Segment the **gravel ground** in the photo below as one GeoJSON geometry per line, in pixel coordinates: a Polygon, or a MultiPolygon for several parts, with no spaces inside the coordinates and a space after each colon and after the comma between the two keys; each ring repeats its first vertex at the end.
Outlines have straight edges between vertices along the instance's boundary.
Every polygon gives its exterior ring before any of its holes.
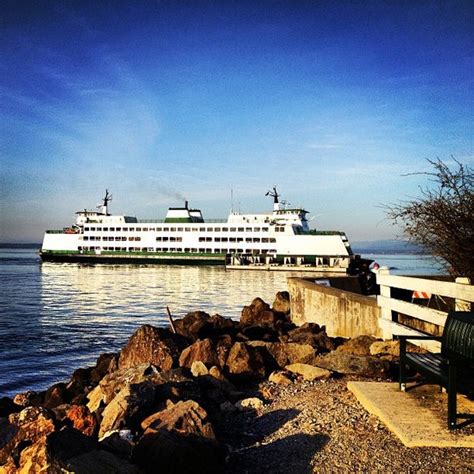
{"type": "Polygon", "coordinates": [[[324,381],[299,383],[288,386],[277,386],[267,382],[260,386],[260,394],[256,390],[255,395],[267,398],[267,405],[256,413],[242,413],[225,415],[216,425],[220,439],[224,440],[231,451],[228,457],[226,474],[243,473],[289,473],[293,474],[317,472],[349,471],[382,472],[474,472],[474,451],[466,448],[405,448],[376,417],[367,413],[346,387],[349,377],[324,381]]]}

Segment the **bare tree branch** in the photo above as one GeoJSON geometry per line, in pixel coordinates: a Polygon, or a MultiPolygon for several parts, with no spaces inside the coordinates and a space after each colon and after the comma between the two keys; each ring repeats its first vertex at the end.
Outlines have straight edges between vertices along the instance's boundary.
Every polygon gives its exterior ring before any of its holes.
{"type": "Polygon", "coordinates": [[[434,160],[427,160],[435,171],[412,173],[409,175],[422,175],[429,176],[433,187],[420,187],[421,198],[393,204],[385,207],[388,218],[392,220],[394,224],[401,224],[405,235],[411,242],[422,245],[436,257],[440,258],[448,264],[448,271],[454,276],[463,276],[474,277],[474,177],[473,170],[452,157],[455,164],[453,169],[440,159],[434,160]]]}

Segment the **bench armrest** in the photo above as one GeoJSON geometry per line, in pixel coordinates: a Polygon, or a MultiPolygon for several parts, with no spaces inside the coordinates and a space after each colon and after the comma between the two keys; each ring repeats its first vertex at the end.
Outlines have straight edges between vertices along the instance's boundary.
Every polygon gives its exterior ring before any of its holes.
{"type": "Polygon", "coordinates": [[[428,335],[424,336],[420,335],[419,336],[401,335],[394,335],[394,339],[400,341],[400,358],[404,357],[407,351],[406,350],[406,344],[407,340],[429,340],[442,341],[442,337],[438,336],[432,336],[428,335]]]}
{"type": "Polygon", "coordinates": [[[403,335],[393,335],[394,339],[402,341],[403,340],[431,340],[442,341],[442,337],[440,336],[434,336],[428,335],[424,336],[420,335],[421,336],[403,335]]]}

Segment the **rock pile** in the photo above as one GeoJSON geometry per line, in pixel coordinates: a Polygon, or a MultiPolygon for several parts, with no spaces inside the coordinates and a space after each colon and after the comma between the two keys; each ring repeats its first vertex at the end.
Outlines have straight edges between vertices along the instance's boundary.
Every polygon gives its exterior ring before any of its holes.
{"type": "Polygon", "coordinates": [[[227,450],[219,441],[218,413],[258,412],[264,405],[262,393],[257,398],[259,381],[266,380],[279,385],[289,385],[301,380],[315,381],[333,376],[333,372],[373,377],[386,377],[396,356],[396,347],[363,337],[349,341],[328,337],[324,328],[316,324],[306,324],[298,328],[290,321],[288,292],[277,293],[273,308],[259,298],[243,308],[240,322],[198,311],[190,313],[174,323],[176,331],[146,325],[139,328],[118,354],[101,354],[94,367],[77,369],[67,383],[57,383],[44,392],[29,392],[0,400],[0,470],[7,473],[19,472],[155,472],[158,465],[160,471],[172,474],[185,472],[204,473],[223,472],[227,450]]]}

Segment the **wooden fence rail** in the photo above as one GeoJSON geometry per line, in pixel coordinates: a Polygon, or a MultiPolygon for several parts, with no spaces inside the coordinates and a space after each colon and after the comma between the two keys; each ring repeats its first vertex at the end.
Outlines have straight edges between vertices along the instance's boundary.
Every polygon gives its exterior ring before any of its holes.
{"type": "MultiPolygon", "coordinates": [[[[449,282],[413,277],[391,275],[388,270],[381,270],[377,275],[377,282],[380,286],[380,295],[377,299],[378,304],[381,308],[381,316],[379,320],[379,325],[382,331],[384,339],[390,339],[397,335],[422,335],[423,332],[398,322],[398,314],[409,316],[423,322],[443,327],[448,313],[442,311],[392,297],[392,287],[413,292],[425,292],[431,294],[455,299],[455,310],[469,311],[474,300],[474,289],[468,278],[457,278],[455,282],[449,282]]],[[[440,343],[433,341],[412,341],[431,351],[439,351],[440,343]]]]}

